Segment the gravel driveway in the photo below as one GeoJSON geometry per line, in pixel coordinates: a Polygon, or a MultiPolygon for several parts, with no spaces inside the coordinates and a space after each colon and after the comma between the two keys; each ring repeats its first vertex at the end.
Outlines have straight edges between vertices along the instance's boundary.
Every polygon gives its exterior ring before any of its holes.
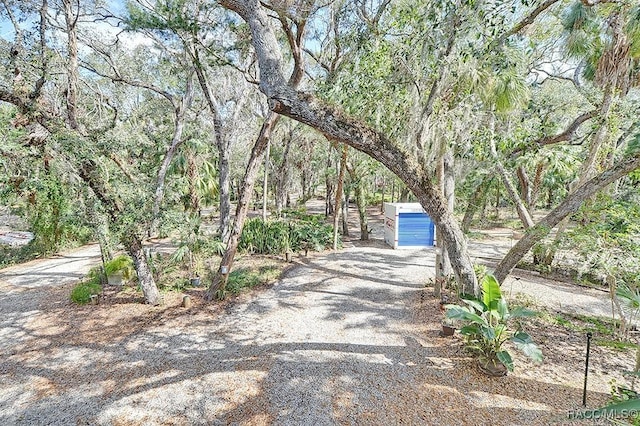
{"type": "MultiPolygon", "coordinates": [[[[432,250],[394,251],[376,239],[367,244],[351,243],[341,252],[299,258],[278,283],[222,304],[206,304],[195,298],[192,309],[180,308],[180,294],[168,295],[164,308],[132,303],[77,307],[67,302],[71,284],[40,287],[12,281],[5,269],[0,275],[0,425],[229,425],[332,425],[336,424],[371,425],[407,424],[442,425],[544,425],[560,418],[581,399],[581,375],[563,364],[534,367],[518,357],[516,372],[498,380],[480,375],[457,341],[437,337],[441,315],[438,304],[422,288],[434,269],[432,250]]],[[[579,362],[583,352],[579,343],[568,342],[561,348],[545,347],[550,359],[568,360],[569,367],[579,362]]],[[[606,400],[606,378],[590,385],[592,401],[606,400]]]]}

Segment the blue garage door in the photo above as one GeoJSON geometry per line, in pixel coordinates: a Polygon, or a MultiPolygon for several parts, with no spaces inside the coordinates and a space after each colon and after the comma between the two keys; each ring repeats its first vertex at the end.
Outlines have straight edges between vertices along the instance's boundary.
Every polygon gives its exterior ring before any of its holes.
{"type": "Polygon", "coordinates": [[[433,246],[434,242],[434,235],[435,227],[429,216],[424,213],[400,213],[398,220],[398,246],[433,246]]]}

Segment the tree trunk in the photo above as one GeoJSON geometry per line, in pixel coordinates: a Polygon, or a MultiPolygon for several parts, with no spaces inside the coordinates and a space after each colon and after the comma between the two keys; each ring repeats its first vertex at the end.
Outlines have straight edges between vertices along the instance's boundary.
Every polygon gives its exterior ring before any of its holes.
{"type": "Polygon", "coordinates": [[[350,189],[350,185],[343,186],[342,207],[341,221],[342,227],[342,237],[350,237],[348,226],[349,205],[350,189]]]}
{"type": "Polygon", "coordinates": [[[326,168],[325,173],[325,217],[328,218],[329,216],[334,214],[334,209],[333,200],[334,196],[333,183],[329,171],[332,165],[331,151],[331,147],[330,145],[328,152],[326,168]]]}
{"type": "Polygon", "coordinates": [[[342,197],[344,177],[346,167],[347,149],[347,145],[343,145],[342,153],[341,157],[339,174],[338,176],[336,193],[335,198],[335,208],[333,222],[333,251],[337,250],[338,246],[338,230],[340,213],[341,209],[338,207],[342,197]]]}
{"type": "Polygon", "coordinates": [[[536,167],[535,174],[533,181],[533,185],[531,193],[530,209],[534,210],[537,205],[541,190],[543,174],[544,170],[544,162],[539,162],[536,167]]]}
{"type": "Polygon", "coordinates": [[[219,156],[218,162],[219,168],[218,173],[219,195],[219,207],[220,211],[219,226],[218,230],[222,241],[227,243],[230,233],[231,211],[230,171],[230,144],[228,139],[221,136],[216,138],[218,150],[219,156]]]}
{"type": "Polygon", "coordinates": [[[146,302],[154,306],[162,303],[160,295],[150,268],[143,248],[141,239],[137,236],[132,236],[123,240],[126,249],[133,261],[140,285],[146,302]]]}
{"type": "Polygon", "coordinates": [[[369,239],[369,231],[367,214],[366,207],[367,207],[365,193],[364,195],[363,183],[360,179],[355,183],[354,187],[356,202],[357,207],[359,216],[360,226],[360,240],[365,241],[369,239]]]}
{"type": "Polygon", "coordinates": [[[77,33],[77,23],[80,10],[73,11],[72,0],[63,0],[64,14],[65,18],[67,41],[67,82],[66,99],[67,119],[70,127],[75,130],[79,130],[80,126],[77,118],[78,70],[78,56],[77,33]]]}
{"type": "Polygon", "coordinates": [[[164,192],[166,177],[170,164],[179,148],[184,142],[182,138],[187,110],[191,105],[193,98],[193,87],[191,75],[187,80],[185,93],[180,106],[177,106],[174,111],[174,129],[171,142],[164,156],[163,161],[158,171],[156,179],[156,187],[152,215],[151,226],[149,230],[149,236],[157,234],[158,229],[158,218],[162,201],[164,197],[164,192]]]}
{"type": "Polygon", "coordinates": [[[199,174],[198,167],[195,156],[192,152],[188,152],[187,159],[187,173],[189,181],[188,186],[189,184],[189,205],[187,209],[184,209],[190,211],[199,216],[201,211],[201,198],[196,185],[199,179],[199,174]]]}
{"type": "MultiPolygon", "coordinates": [[[[444,155],[443,160],[444,171],[442,188],[443,190],[443,195],[447,203],[447,206],[450,212],[454,212],[455,202],[455,181],[454,158],[452,153],[449,149],[444,155]]],[[[449,257],[447,247],[443,245],[443,267],[442,272],[445,277],[450,277],[453,273],[453,271],[449,257]]]]}
{"type": "Polygon", "coordinates": [[[403,187],[401,192],[399,202],[407,202],[409,198],[410,191],[407,187],[403,187]]]}
{"type": "Polygon", "coordinates": [[[272,132],[280,118],[278,114],[270,112],[263,124],[259,135],[254,144],[241,187],[236,209],[236,215],[227,245],[226,249],[223,255],[218,269],[215,273],[214,278],[206,293],[206,299],[211,300],[215,297],[224,298],[228,277],[232,267],[237,250],[238,245],[250,205],[254,187],[258,176],[261,160],[266,149],[272,132]],[[225,267],[226,273],[221,273],[225,267]]]}
{"type": "Polygon", "coordinates": [[[268,191],[269,165],[270,161],[270,142],[271,141],[267,140],[266,153],[264,164],[263,188],[262,199],[263,203],[262,208],[262,215],[263,221],[267,221],[267,213],[268,191]]]}
{"type": "Polygon", "coordinates": [[[598,175],[580,186],[568,196],[554,209],[529,230],[504,257],[498,265],[494,273],[499,282],[503,282],[517,264],[531,248],[545,236],[562,220],[579,209],[585,200],[593,196],[600,190],[621,177],[640,167],[640,153],[635,153],[634,155],[620,162],[615,166],[598,175]]]}
{"type": "MultiPolygon", "coordinates": [[[[490,143],[491,154],[494,160],[496,169],[497,169],[509,196],[514,204],[519,217],[525,229],[531,228],[534,224],[532,219],[523,201],[519,196],[514,184],[512,183],[506,170],[499,159],[496,148],[495,141],[492,136],[490,143]]],[[[496,209],[498,212],[499,204],[499,197],[496,203],[496,209]]]]}
{"type": "MultiPolygon", "coordinates": [[[[293,143],[293,129],[289,134],[284,147],[282,162],[279,167],[276,179],[276,192],[275,196],[277,217],[280,217],[283,208],[287,201],[287,189],[289,177],[289,162],[290,150],[293,143]]],[[[304,187],[303,189],[303,195],[304,193],[304,187]]]]}
{"type": "Polygon", "coordinates": [[[467,206],[462,222],[462,229],[464,233],[468,233],[476,212],[480,208],[482,203],[486,200],[487,185],[491,182],[485,177],[475,189],[472,193],[467,206]]]}
{"type": "Polygon", "coordinates": [[[532,190],[530,180],[524,167],[521,165],[517,167],[516,172],[519,181],[520,187],[520,197],[524,203],[527,209],[531,210],[532,204],[532,190]]]}
{"type": "MultiPolygon", "coordinates": [[[[155,306],[160,303],[159,294],[156,284],[146,259],[142,246],[141,239],[136,235],[134,231],[130,231],[130,237],[122,238],[121,241],[132,258],[146,302],[155,306]]],[[[98,174],[96,162],[87,159],[81,165],[78,172],[80,177],[90,187],[105,209],[112,223],[117,223],[118,217],[122,214],[123,208],[120,202],[114,194],[108,190],[105,184],[98,174]]]]}
{"type": "MultiPolygon", "coordinates": [[[[219,106],[209,86],[197,49],[193,46],[189,46],[189,50],[192,56],[196,74],[198,81],[212,116],[215,141],[218,152],[218,166],[219,206],[220,214],[218,231],[222,241],[227,243],[230,232],[231,198],[230,185],[230,141],[225,132],[219,106]]],[[[236,119],[238,114],[234,114],[232,119],[236,119]]]]}

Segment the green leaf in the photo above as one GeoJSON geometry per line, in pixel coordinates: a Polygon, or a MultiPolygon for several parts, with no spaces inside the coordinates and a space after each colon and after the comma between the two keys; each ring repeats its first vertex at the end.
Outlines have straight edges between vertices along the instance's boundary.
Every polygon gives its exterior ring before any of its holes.
{"type": "Polygon", "coordinates": [[[462,301],[473,308],[474,309],[478,312],[484,312],[487,310],[487,306],[481,301],[477,299],[471,298],[466,298],[468,299],[463,298],[462,301]]]}
{"type": "Polygon", "coordinates": [[[490,306],[491,302],[502,298],[499,283],[493,275],[487,274],[483,279],[482,283],[483,295],[483,301],[486,306],[490,306]]]}
{"type": "Polygon", "coordinates": [[[467,321],[478,324],[483,325],[487,325],[486,320],[480,316],[472,312],[467,308],[455,305],[447,305],[446,317],[450,319],[455,319],[467,321]]]}
{"type": "Polygon", "coordinates": [[[508,306],[506,300],[503,299],[499,299],[496,309],[499,314],[501,319],[504,319],[508,318],[509,314],[508,306]]]}
{"type": "Polygon", "coordinates": [[[542,362],[543,358],[542,352],[533,341],[530,336],[526,333],[522,332],[518,332],[510,339],[514,344],[517,347],[527,356],[531,359],[536,362],[542,362]]]}
{"type": "Polygon", "coordinates": [[[480,328],[476,325],[469,325],[462,327],[460,330],[460,334],[467,336],[474,335],[479,335],[480,333],[480,328]]]}
{"type": "Polygon", "coordinates": [[[483,326],[479,328],[482,334],[482,335],[485,339],[489,341],[493,341],[496,337],[496,333],[494,329],[495,328],[483,326]]]}
{"type": "Polygon", "coordinates": [[[503,351],[498,352],[496,355],[498,359],[509,371],[513,371],[514,367],[513,360],[511,356],[508,352],[503,350],[503,351]]]}

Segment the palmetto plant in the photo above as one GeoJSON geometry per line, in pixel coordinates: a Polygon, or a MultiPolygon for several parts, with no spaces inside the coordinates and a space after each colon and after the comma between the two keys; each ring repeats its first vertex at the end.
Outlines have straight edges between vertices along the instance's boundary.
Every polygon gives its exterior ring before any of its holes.
{"type": "Polygon", "coordinates": [[[512,355],[503,347],[505,342],[510,341],[526,355],[536,362],[542,361],[542,352],[527,333],[523,332],[517,323],[514,331],[509,327],[513,320],[518,318],[535,316],[535,312],[519,307],[510,311],[506,301],[502,296],[498,282],[492,275],[486,275],[482,281],[482,300],[471,297],[462,298],[462,302],[467,306],[447,305],[446,318],[460,321],[465,324],[460,331],[464,338],[466,348],[479,357],[481,366],[492,363],[495,367],[499,362],[511,372],[514,368],[512,355]]]}

